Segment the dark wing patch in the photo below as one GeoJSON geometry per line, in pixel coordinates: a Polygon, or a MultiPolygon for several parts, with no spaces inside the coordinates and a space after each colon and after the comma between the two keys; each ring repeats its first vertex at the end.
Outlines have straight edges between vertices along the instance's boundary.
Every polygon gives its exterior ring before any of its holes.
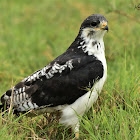
{"type": "MultiPolygon", "coordinates": [[[[42,87],[44,80],[46,80],[50,79],[54,76],[59,75],[63,72],[65,71],[66,72],[69,68],[69,70],[73,69],[71,60],[67,61],[62,65],[56,62],[50,64],[46,66],[42,69],[38,71],[37,71],[20,82],[14,87],[6,92],[1,98],[1,102],[4,104],[10,105],[11,99],[11,95],[13,90],[13,103],[16,108],[19,108],[20,105],[20,111],[21,110],[25,110],[22,108],[23,105],[25,109],[27,109],[29,107],[29,103],[33,105],[31,106],[30,104],[30,107],[34,106],[34,104],[31,100],[31,99],[32,94],[36,93],[36,91],[40,89],[42,87]],[[21,104],[22,104],[23,104],[22,107],[21,104]]],[[[37,107],[36,104],[35,107],[37,107]]]]}
{"type": "MultiPolygon", "coordinates": [[[[87,87],[91,84],[91,88],[96,80],[99,80],[103,75],[103,67],[102,63],[93,56],[89,56],[84,54],[83,56],[73,57],[73,59],[68,59],[71,58],[70,54],[70,52],[68,56],[67,53],[65,58],[63,54],[63,56],[58,58],[50,63],[50,65],[36,72],[30,76],[26,78],[16,85],[13,89],[13,95],[14,107],[19,111],[23,111],[31,109],[33,109],[44,106],[55,106],[67,104],[71,104],[72,103],[87,92],[86,90],[82,90],[82,88],[87,87]]],[[[10,105],[10,101],[12,89],[10,89],[3,95],[1,99],[2,103],[6,102],[10,105]]]]}
{"type": "MultiPolygon", "coordinates": [[[[103,66],[101,62],[102,61],[95,60],[91,62],[87,63],[88,62],[83,59],[85,58],[81,59],[81,63],[78,63],[78,59],[75,59],[73,62],[73,67],[74,67],[70,72],[67,68],[63,73],[56,75],[50,79],[46,80],[44,79],[42,84],[38,90],[31,96],[32,101],[38,105],[39,106],[49,105],[54,106],[62,105],[67,104],[71,104],[88,91],[84,90],[81,90],[89,86],[92,87],[95,81],[96,81],[103,77],[103,66]]],[[[39,85],[39,80],[38,83],[39,85]]]]}

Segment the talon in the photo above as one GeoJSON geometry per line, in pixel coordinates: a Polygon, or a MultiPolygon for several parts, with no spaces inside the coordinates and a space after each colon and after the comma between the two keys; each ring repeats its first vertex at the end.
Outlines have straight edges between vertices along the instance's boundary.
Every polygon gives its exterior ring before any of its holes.
{"type": "Polygon", "coordinates": [[[75,133],[75,139],[79,139],[79,133],[75,133]]]}

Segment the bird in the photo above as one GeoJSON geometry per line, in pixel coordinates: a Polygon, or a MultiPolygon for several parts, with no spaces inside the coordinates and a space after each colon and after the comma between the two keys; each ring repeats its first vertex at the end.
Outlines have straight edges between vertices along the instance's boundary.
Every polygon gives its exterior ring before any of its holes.
{"type": "Polygon", "coordinates": [[[23,113],[28,111],[33,110],[39,114],[56,112],[60,112],[59,123],[66,127],[70,127],[74,132],[76,138],[79,138],[79,134],[80,120],[78,116],[83,116],[91,107],[95,103],[97,99],[100,94],[107,77],[107,65],[105,55],[105,50],[103,38],[105,33],[109,30],[108,25],[108,21],[103,15],[99,14],[92,14],[85,19],[82,23],[80,27],[79,32],[72,44],[68,48],[64,53],[59,56],[43,68],[36,71],[32,74],[24,79],[8,90],[2,95],[1,100],[2,105],[0,107],[2,111],[3,106],[9,107],[12,103],[14,112],[23,113]]]}

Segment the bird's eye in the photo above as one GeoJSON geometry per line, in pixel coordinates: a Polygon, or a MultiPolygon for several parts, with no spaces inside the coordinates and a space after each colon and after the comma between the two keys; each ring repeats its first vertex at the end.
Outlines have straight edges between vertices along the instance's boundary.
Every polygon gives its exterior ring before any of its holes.
{"type": "Polygon", "coordinates": [[[93,26],[97,26],[98,22],[91,22],[91,24],[89,25],[93,26]]]}

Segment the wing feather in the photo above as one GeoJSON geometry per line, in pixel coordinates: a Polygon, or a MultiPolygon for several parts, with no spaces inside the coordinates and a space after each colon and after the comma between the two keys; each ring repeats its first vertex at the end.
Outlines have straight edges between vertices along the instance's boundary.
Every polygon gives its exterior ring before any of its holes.
{"type": "MultiPolygon", "coordinates": [[[[19,111],[23,111],[38,108],[44,106],[54,106],[66,104],[70,104],[72,103],[81,96],[85,94],[88,91],[82,90],[81,91],[81,87],[86,87],[90,85],[93,86],[95,80],[102,78],[103,74],[103,67],[101,61],[97,60],[92,56],[86,56],[82,57],[79,57],[67,60],[57,59],[53,61],[42,69],[37,71],[20,82],[14,87],[13,88],[13,103],[15,108],[19,111]]],[[[4,105],[5,101],[9,106],[11,99],[11,97],[12,89],[10,89],[1,97],[1,101],[4,105]]]]}

